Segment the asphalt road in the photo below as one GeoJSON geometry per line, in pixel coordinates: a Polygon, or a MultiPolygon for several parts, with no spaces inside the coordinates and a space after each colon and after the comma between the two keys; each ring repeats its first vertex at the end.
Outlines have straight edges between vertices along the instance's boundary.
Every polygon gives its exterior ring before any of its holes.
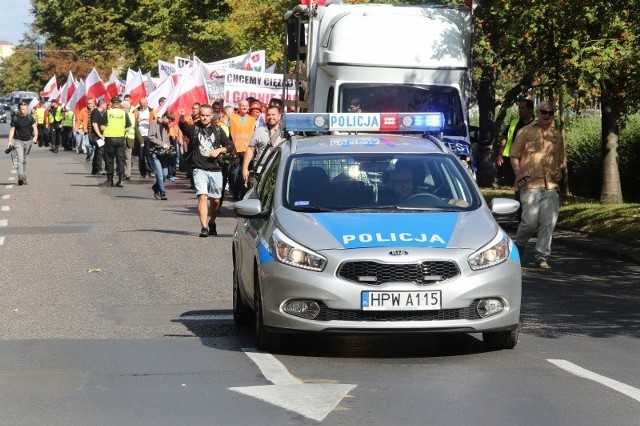
{"type": "MultiPolygon", "coordinates": [[[[640,414],[640,266],[558,245],[552,271],[524,268],[522,330],[518,346],[510,351],[487,352],[478,335],[435,335],[299,337],[279,354],[255,353],[252,329],[235,327],[231,319],[231,279],[230,246],[234,220],[229,202],[225,203],[216,238],[199,238],[194,196],[183,180],[168,185],[168,201],[154,200],[151,189],[152,180],[135,177],[122,188],[99,188],[83,155],[34,147],[29,163],[29,185],[19,186],[8,155],[0,155],[0,425],[172,425],[179,424],[382,425],[505,424],[528,425],[637,425],[640,414]]],[[[6,125],[0,125],[0,146],[6,146],[6,125]]]]}

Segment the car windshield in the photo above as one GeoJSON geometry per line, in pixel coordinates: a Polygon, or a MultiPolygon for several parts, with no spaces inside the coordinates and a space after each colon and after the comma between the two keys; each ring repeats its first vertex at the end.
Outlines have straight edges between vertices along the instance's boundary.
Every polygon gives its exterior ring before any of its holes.
{"type": "Polygon", "coordinates": [[[431,211],[476,209],[479,204],[479,196],[473,185],[470,177],[455,157],[439,154],[366,154],[319,155],[295,155],[288,164],[287,182],[285,194],[286,206],[292,210],[321,212],[326,211],[390,210],[399,211],[427,210],[431,211]]]}
{"type": "Polygon", "coordinates": [[[449,136],[467,136],[464,113],[458,91],[454,88],[446,86],[425,86],[390,84],[352,83],[345,83],[340,86],[339,112],[439,112],[444,115],[445,121],[443,133],[449,136]]]}

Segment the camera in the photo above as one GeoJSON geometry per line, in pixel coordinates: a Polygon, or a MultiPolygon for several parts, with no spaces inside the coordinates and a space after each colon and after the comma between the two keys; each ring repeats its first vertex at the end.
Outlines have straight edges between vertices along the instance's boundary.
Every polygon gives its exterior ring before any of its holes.
{"type": "Polygon", "coordinates": [[[5,154],[9,154],[12,151],[16,149],[15,146],[11,145],[13,146],[11,146],[4,150],[5,154]]]}

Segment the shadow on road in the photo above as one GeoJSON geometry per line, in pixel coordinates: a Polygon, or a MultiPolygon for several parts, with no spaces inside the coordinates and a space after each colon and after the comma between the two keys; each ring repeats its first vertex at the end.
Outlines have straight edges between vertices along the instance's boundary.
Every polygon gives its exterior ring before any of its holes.
{"type": "MultiPolygon", "coordinates": [[[[468,334],[445,334],[404,333],[391,335],[376,334],[372,335],[321,335],[291,334],[283,335],[281,345],[271,352],[289,355],[317,357],[354,358],[387,358],[442,357],[479,354],[487,351],[481,339],[468,334]]],[[[212,310],[210,311],[194,311],[186,312],[173,321],[181,323],[192,333],[201,340],[203,345],[214,348],[237,351],[245,347],[255,347],[254,327],[250,326],[245,327],[234,325],[231,310],[212,310]]]]}
{"type": "MultiPolygon", "coordinates": [[[[597,257],[586,259],[584,254],[574,255],[569,248],[563,248],[551,270],[545,271],[533,268],[523,268],[523,289],[521,322],[523,326],[523,332],[551,338],[560,337],[564,335],[584,335],[603,338],[622,335],[640,337],[640,267],[616,260],[597,257]]],[[[532,260],[525,256],[524,265],[531,265],[532,260]]]]}

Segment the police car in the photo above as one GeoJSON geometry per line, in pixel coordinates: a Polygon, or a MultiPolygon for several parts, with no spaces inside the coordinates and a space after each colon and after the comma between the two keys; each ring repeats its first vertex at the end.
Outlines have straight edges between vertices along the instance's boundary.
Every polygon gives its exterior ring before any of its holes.
{"type": "Polygon", "coordinates": [[[236,324],[255,324],[258,346],[263,350],[287,340],[287,333],[346,333],[447,332],[480,333],[489,349],[514,348],[518,339],[521,296],[521,270],[518,252],[508,235],[500,228],[492,215],[513,214],[519,206],[515,200],[495,199],[488,206],[472,177],[452,151],[436,137],[420,135],[438,133],[444,118],[439,113],[400,114],[305,114],[288,114],[285,119],[285,131],[311,132],[317,136],[289,138],[271,152],[253,190],[233,205],[239,219],[233,236],[233,311],[236,324]]]}

